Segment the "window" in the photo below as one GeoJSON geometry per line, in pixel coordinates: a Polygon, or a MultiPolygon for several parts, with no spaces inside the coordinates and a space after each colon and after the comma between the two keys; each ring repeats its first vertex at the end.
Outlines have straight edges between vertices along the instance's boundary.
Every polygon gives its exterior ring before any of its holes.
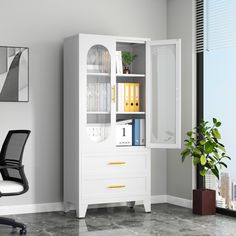
{"type": "MultiPolygon", "coordinates": [[[[198,102],[198,122],[202,119],[210,121],[214,117],[220,120],[223,124],[221,128],[222,138],[222,143],[224,143],[227,149],[227,154],[233,159],[228,162],[228,169],[221,169],[219,182],[213,175],[209,174],[205,179],[206,186],[216,190],[216,199],[218,211],[227,214],[236,215],[236,149],[235,140],[236,127],[235,123],[236,119],[236,107],[235,103],[236,99],[236,1],[232,0],[228,0],[224,1],[220,0],[196,0],[196,8],[197,52],[197,74],[198,84],[197,88],[198,102]]],[[[201,187],[203,180],[198,175],[198,187],[201,187]]]]}

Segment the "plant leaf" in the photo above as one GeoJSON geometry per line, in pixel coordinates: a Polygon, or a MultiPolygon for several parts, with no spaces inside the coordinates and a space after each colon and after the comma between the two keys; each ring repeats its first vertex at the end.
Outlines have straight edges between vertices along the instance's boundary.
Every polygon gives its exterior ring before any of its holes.
{"type": "Polygon", "coordinates": [[[213,123],[216,124],[217,123],[217,119],[215,118],[213,118],[213,123]]]}
{"type": "Polygon", "coordinates": [[[223,156],[226,158],[230,160],[231,160],[231,157],[227,156],[223,156]]]}
{"type": "Polygon", "coordinates": [[[200,144],[203,145],[207,142],[204,140],[200,140],[200,144]]]}
{"type": "Polygon", "coordinates": [[[214,137],[218,139],[221,139],[221,136],[217,128],[214,128],[212,131],[214,137]]]}
{"type": "Polygon", "coordinates": [[[227,164],[223,163],[225,162],[220,162],[218,163],[222,165],[226,168],[227,168],[227,164]]]}
{"type": "Polygon", "coordinates": [[[218,180],[219,178],[219,172],[217,167],[215,165],[215,168],[211,169],[212,173],[217,177],[218,180]]]}
{"type": "Polygon", "coordinates": [[[205,176],[206,175],[208,171],[205,169],[201,170],[200,169],[200,174],[201,176],[205,176]]]}
{"type": "Polygon", "coordinates": [[[200,155],[202,154],[200,150],[196,148],[193,149],[195,150],[193,150],[195,154],[200,155]]]}
{"type": "Polygon", "coordinates": [[[193,163],[194,165],[198,165],[200,162],[199,158],[195,157],[193,159],[193,163]]]}
{"type": "Polygon", "coordinates": [[[206,141],[205,148],[205,152],[208,154],[212,152],[215,146],[214,144],[209,141],[207,143],[206,141]]]}
{"type": "Polygon", "coordinates": [[[224,146],[220,145],[217,147],[222,150],[224,152],[226,152],[226,150],[224,146]]]}
{"type": "Polygon", "coordinates": [[[184,149],[181,153],[182,158],[182,162],[184,162],[185,158],[190,154],[190,150],[186,148],[187,149],[184,149]]]}
{"type": "Polygon", "coordinates": [[[202,166],[204,166],[206,164],[207,160],[205,155],[201,155],[200,160],[202,166]]]}
{"type": "Polygon", "coordinates": [[[214,152],[215,157],[218,161],[220,157],[219,156],[218,152],[214,152]]]}
{"type": "Polygon", "coordinates": [[[188,131],[190,132],[187,132],[187,136],[191,137],[193,132],[192,131],[188,131]]]}

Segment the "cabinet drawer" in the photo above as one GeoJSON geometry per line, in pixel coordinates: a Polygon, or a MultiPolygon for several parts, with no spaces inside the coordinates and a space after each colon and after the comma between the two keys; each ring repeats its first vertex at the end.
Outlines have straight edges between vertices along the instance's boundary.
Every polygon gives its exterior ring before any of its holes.
{"type": "Polygon", "coordinates": [[[134,178],[128,178],[106,179],[92,179],[84,181],[83,190],[85,197],[94,196],[113,196],[137,195],[145,194],[146,184],[146,178],[144,177],[138,177],[134,178]]]}
{"type": "Polygon", "coordinates": [[[100,156],[92,157],[88,156],[84,156],[82,160],[82,169],[84,174],[87,175],[98,175],[96,174],[102,175],[121,174],[144,173],[146,170],[146,164],[147,160],[145,155],[138,155],[124,156],[126,155],[121,156],[121,155],[117,156],[111,155],[113,156],[106,156],[104,157],[100,156]]]}

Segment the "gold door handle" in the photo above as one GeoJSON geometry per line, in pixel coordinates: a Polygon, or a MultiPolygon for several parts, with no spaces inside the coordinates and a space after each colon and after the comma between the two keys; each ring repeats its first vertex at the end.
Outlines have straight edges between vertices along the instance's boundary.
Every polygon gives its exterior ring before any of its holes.
{"type": "Polygon", "coordinates": [[[110,165],[121,165],[126,164],[126,162],[120,161],[112,161],[107,163],[110,165]]]}
{"type": "Polygon", "coordinates": [[[112,88],[112,102],[115,103],[116,103],[116,86],[115,84],[112,88]]]}
{"type": "Polygon", "coordinates": [[[116,188],[125,188],[127,186],[123,185],[111,185],[106,188],[109,188],[111,189],[116,188]]]}

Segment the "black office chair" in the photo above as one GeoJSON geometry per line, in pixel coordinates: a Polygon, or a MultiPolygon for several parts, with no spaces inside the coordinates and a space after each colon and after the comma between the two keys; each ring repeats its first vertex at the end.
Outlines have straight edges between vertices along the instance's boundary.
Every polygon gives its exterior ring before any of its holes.
{"type": "MultiPolygon", "coordinates": [[[[22,194],[28,191],[29,187],[24,171],[24,167],[22,164],[22,160],[24,148],[31,131],[27,130],[10,130],[7,135],[2,147],[0,154],[0,172],[2,176],[3,181],[0,181],[0,197],[9,196],[13,196],[22,194]]],[[[25,224],[17,222],[13,219],[2,217],[0,217],[0,224],[8,225],[14,228],[21,228],[20,234],[26,234],[27,232],[25,224]]]]}

